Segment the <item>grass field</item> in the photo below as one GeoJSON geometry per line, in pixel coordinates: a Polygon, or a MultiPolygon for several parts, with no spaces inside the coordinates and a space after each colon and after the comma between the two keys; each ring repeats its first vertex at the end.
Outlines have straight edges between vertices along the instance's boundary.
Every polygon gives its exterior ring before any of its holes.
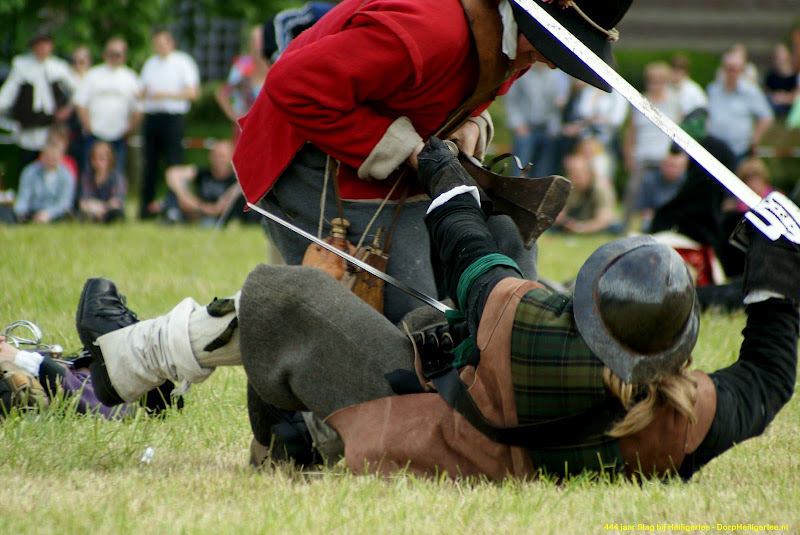
{"type": "MultiPolygon", "coordinates": [[[[549,482],[520,483],[454,482],[398,476],[387,480],[353,475],[340,467],[309,474],[286,468],[258,473],[247,466],[250,435],[245,406],[244,374],[240,368],[218,370],[206,383],[196,385],[187,397],[185,409],[158,421],[141,414],[124,422],[110,422],[73,415],[64,405],[38,417],[13,417],[0,426],[0,478],[0,534],[322,533],[365,534],[535,533],[582,534],[629,532],[754,532],[770,524],[783,533],[800,533],[800,401],[795,397],[762,436],[743,444],[712,462],[687,485],[679,482],[632,484],[584,475],[560,485],[549,482]],[[140,462],[147,446],[155,448],[151,463],[140,462]]],[[[202,303],[234,292],[254,265],[268,258],[265,238],[259,227],[230,227],[215,235],[206,230],[131,223],[125,226],[106,227],[66,224],[49,227],[0,227],[2,241],[0,327],[20,318],[34,321],[44,330],[46,343],[61,343],[69,353],[80,349],[73,318],[81,288],[87,276],[111,277],[142,319],[163,313],[188,294],[202,303]]],[[[694,364],[702,369],[716,369],[736,359],[744,315],[704,314],[694,364]]],[[[547,278],[567,281],[604,237],[572,238],[545,235],[541,240],[540,271],[547,278]]]]}

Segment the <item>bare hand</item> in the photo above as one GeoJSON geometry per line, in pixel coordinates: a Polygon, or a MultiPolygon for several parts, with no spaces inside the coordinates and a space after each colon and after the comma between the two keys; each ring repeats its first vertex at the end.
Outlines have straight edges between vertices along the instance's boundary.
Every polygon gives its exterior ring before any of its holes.
{"type": "Polygon", "coordinates": [[[73,110],[72,106],[66,106],[56,110],[54,114],[54,118],[56,122],[63,122],[70,118],[71,113],[72,115],[73,110]]]}
{"type": "Polygon", "coordinates": [[[202,205],[201,201],[197,198],[193,196],[188,195],[186,196],[178,196],[178,204],[181,211],[186,214],[194,214],[202,212],[202,205]]]}
{"type": "MultiPolygon", "coordinates": [[[[225,205],[224,203],[220,203],[218,200],[216,203],[205,202],[201,202],[199,209],[202,214],[208,216],[218,216],[224,211],[225,205]]],[[[219,199],[222,201],[225,199],[219,199]]]]}
{"type": "Polygon", "coordinates": [[[40,211],[33,214],[32,221],[36,223],[49,223],[51,220],[50,214],[45,211],[40,211]]]}
{"type": "Polygon", "coordinates": [[[418,162],[417,158],[419,154],[424,147],[424,143],[420,142],[406,160],[408,164],[412,169],[417,170],[418,166],[418,162]]]}
{"type": "Polygon", "coordinates": [[[16,356],[20,350],[9,343],[5,342],[5,337],[0,336],[0,361],[9,361],[13,362],[16,356]]]}
{"type": "Polygon", "coordinates": [[[455,142],[461,151],[470,156],[474,156],[480,136],[480,128],[474,121],[467,121],[458,128],[458,129],[449,139],[455,142]]]}

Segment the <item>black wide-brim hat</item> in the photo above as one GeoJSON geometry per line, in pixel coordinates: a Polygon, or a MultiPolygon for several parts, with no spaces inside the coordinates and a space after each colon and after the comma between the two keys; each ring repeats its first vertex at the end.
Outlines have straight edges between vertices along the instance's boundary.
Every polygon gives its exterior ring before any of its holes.
{"type": "MultiPolygon", "coordinates": [[[[520,29],[531,44],[546,58],[562,71],[607,92],[611,92],[611,86],[607,83],[529,14],[517,4],[517,0],[510,0],[516,21],[520,29]]],[[[530,0],[538,3],[541,7],[606,63],[616,70],[617,66],[612,53],[612,41],[607,34],[592,26],[575,8],[563,6],[560,0],[530,0]]],[[[613,30],[632,4],[633,0],[574,0],[574,4],[590,19],[605,30],[613,30]]]]}

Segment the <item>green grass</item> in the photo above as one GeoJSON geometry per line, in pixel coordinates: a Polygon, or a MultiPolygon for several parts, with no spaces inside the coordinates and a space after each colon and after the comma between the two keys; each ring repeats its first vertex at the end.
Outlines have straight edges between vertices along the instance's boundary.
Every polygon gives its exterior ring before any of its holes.
{"type": "MultiPolygon", "coordinates": [[[[250,433],[245,406],[245,376],[240,368],[219,369],[205,383],[193,386],[184,410],[158,420],[139,414],[128,421],[112,422],[73,415],[66,403],[37,417],[13,417],[0,427],[0,504],[0,533],[126,533],[342,533],[367,534],[534,533],[577,534],[621,532],[623,525],[632,525],[635,533],[657,524],[707,524],[713,532],[718,524],[788,524],[789,533],[800,533],[800,424],[800,401],[793,399],[762,437],[746,442],[712,462],[687,485],[678,482],[634,484],[582,476],[561,485],[545,482],[522,483],[454,482],[399,476],[387,480],[353,475],[340,467],[307,474],[289,468],[257,473],[247,466],[250,433]],[[139,461],[148,445],[156,450],[150,464],[139,461]]],[[[187,295],[204,302],[234,293],[254,264],[266,260],[266,241],[259,227],[230,227],[215,235],[202,229],[131,223],[125,226],[104,227],[67,224],[48,227],[0,227],[2,241],[0,327],[18,319],[28,319],[42,326],[46,342],[63,344],[69,353],[79,348],[73,317],[82,285],[88,276],[112,277],[142,319],[163,313],[187,295]]],[[[744,315],[705,314],[695,355],[696,367],[713,370],[736,359],[744,315]]],[[[579,266],[606,237],[568,237],[544,235],[541,240],[540,269],[543,276],[559,281],[574,277],[579,266]]]]}

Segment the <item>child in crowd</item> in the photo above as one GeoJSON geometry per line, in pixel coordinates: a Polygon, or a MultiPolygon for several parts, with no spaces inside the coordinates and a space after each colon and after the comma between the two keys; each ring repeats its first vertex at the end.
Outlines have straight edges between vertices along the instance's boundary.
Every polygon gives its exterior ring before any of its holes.
{"type": "Polygon", "coordinates": [[[91,221],[106,222],[106,223],[124,219],[124,205],[127,189],[125,177],[115,169],[115,158],[111,145],[103,141],[97,141],[90,151],[89,166],[84,172],[81,178],[81,185],[79,207],[81,216],[91,221]]]}
{"type": "Polygon", "coordinates": [[[75,190],[75,185],[68,169],[61,163],[66,146],[55,143],[48,143],[43,150],[39,159],[24,168],[20,178],[19,190],[14,207],[14,212],[18,221],[23,222],[47,223],[61,219],[68,215],[72,206],[75,190]]]}
{"type": "MultiPolygon", "coordinates": [[[[737,167],[736,172],[737,176],[749,187],[762,198],[773,191],[769,170],[764,161],[758,157],[751,157],[746,159],[737,167]]],[[[730,197],[723,202],[723,212],[729,212],[744,213],[750,210],[748,206],[736,198],[730,197]]]]}

